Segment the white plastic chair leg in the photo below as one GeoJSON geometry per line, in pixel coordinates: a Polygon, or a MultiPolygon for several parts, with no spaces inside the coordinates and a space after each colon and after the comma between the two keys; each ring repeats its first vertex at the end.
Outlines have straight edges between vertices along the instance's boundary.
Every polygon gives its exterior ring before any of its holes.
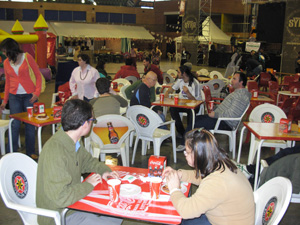
{"type": "Polygon", "coordinates": [[[132,157],[132,161],[131,164],[134,164],[135,157],[138,143],[139,139],[140,138],[136,137],[134,148],[132,157]]]}

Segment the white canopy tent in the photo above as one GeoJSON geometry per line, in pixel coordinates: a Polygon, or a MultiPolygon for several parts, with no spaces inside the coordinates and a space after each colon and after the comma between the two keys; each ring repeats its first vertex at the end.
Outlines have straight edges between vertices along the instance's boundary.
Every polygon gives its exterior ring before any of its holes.
{"type": "MultiPolygon", "coordinates": [[[[210,42],[213,44],[214,43],[226,45],[230,45],[230,36],[229,36],[216,26],[214,22],[209,18],[208,16],[202,24],[202,31],[203,35],[202,36],[198,36],[198,40],[199,42],[204,44],[210,42]]],[[[182,41],[182,36],[175,38],[175,41],[181,43],[182,41]]]]}
{"type": "MultiPolygon", "coordinates": [[[[102,38],[124,38],[137,39],[150,40],[154,40],[154,37],[143,27],[139,26],[117,25],[98,24],[78,23],[51,22],[47,22],[48,26],[48,31],[58,36],[77,37],[86,37],[95,38],[93,37],[102,38]]],[[[0,25],[0,29],[10,33],[12,28],[16,21],[1,21],[0,25]]],[[[30,22],[20,21],[25,33],[35,32],[33,28],[35,22],[30,22]]]]}

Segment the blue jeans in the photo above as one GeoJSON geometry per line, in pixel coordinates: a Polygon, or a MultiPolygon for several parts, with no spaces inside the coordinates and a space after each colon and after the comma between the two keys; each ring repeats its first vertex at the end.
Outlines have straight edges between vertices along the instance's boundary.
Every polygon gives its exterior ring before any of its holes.
{"type": "MultiPolygon", "coordinates": [[[[32,94],[9,94],[10,112],[10,114],[14,114],[23,112],[27,112],[27,107],[33,106],[34,105],[28,101],[32,98],[32,94]]],[[[26,154],[30,156],[31,154],[35,154],[35,126],[25,123],[25,138],[26,154]]],[[[17,153],[18,147],[18,141],[20,129],[21,122],[15,119],[12,123],[12,135],[13,151],[17,153]]]]}
{"type": "Polygon", "coordinates": [[[181,225],[211,225],[211,224],[208,220],[205,214],[202,214],[200,217],[192,219],[183,219],[181,223],[181,225]]]}

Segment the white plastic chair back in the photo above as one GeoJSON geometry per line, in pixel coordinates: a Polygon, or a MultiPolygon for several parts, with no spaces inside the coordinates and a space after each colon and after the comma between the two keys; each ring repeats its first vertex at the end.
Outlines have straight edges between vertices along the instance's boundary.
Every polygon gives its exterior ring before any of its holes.
{"type": "Polygon", "coordinates": [[[129,76],[124,78],[127,80],[132,84],[138,80],[137,77],[133,76],[129,76]]]}
{"type": "Polygon", "coordinates": [[[166,73],[163,73],[163,84],[165,84],[174,83],[175,79],[170,75],[166,73]]]}
{"type": "Polygon", "coordinates": [[[126,116],[129,118],[134,125],[136,130],[136,135],[137,135],[135,143],[134,150],[132,158],[132,163],[133,165],[137,146],[139,139],[143,139],[142,150],[142,154],[145,155],[146,153],[146,142],[153,141],[154,145],[154,154],[159,156],[160,152],[160,146],[163,141],[169,137],[172,137],[173,152],[174,160],[176,164],[176,148],[175,125],[175,120],[165,122],[164,123],[158,114],[152,110],[146,107],[140,105],[136,105],[128,108],[126,116]],[[170,124],[170,130],[160,129],[159,127],[163,125],[167,125],[170,124]]]}
{"type": "Polygon", "coordinates": [[[178,76],[178,72],[177,71],[173,69],[169,69],[167,72],[167,74],[171,75],[173,78],[178,76]]]}
{"type": "Polygon", "coordinates": [[[93,127],[90,136],[90,140],[93,147],[94,152],[92,156],[98,158],[100,153],[102,156],[100,161],[105,161],[105,154],[110,153],[121,153],[122,160],[123,166],[129,166],[129,137],[130,133],[134,130],[134,126],[129,119],[123,116],[119,115],[106,115],[97,117],[97,123],[93,125],[93,127]],[[106,123],[111,122],[115,130],[118,134],[119,140],[117,143],[113,144],[110,143],[108,127],[106,123]]]}
{"type": "Polygon", "coordinates": [[[122,86],[120,90],[120,96],[127,100],[128,101],[130,101],[130,99],[128,99],[125,92],[126,88],[130,86],[131,85],[124,85],[126,86],[122,86]]]}
{"type": "Polygon", "coordinates": [[[38,225],[37,220],[37,215],[43,215],[49,217],[55,218],[56,225],[61,224],[61,220],[59,212],[57,211],[50,210],[38,208],[36,206],[36,190],[37,168],[37,163],[32,159],[26,155],[21,153],[9,153],[1,158],[0,163],[0,190],[3,201],[6,206],[11,209],[17,210],[22,219],[23,223],[27,225],[38,225]]]}
{"type": "Polygon", "coordinates": [[[286,178],[282,177],[275,177],[262,185],[261,187],[254,192],[254,198],[256,206],[255,213],[255,225],[261,225],[266,224],[271,225],[275,225],[279,224],[287,209],[289,205],[291,199],[292,191],[292,184],[290,180],[286,178]]]}
{"type": "Polygon", "coordinates": [[[210,87],[211,95],[211,96],[216,98],[220,98],[221,92],[225,85],[225,82],[223,80],[219,79],[214,79],[209,81],[204,85],[206,85],[210,87]],[[218,87],[216,90],[214,84],[217,84],[218,86],[218,87]]]}
{"type": "Polygon", "coordinates": [[[209,76],[209,73],[207,69],[200,69],[200,70],[196,72],[198,76],[202,75],[206,76],[209,76]]]}
{"type": "Polygon", "coordinates": [[[113,82],[117,82],[118,83],[118,87],[121,88],[123,87],[121,86],[130,85],[131,85],[130,81],[126,79],[120,78],[112,81],[113,82]]]}
{"type": "Polygon", "coordinates": [[[209,77],[214,79],[215,74],[217,76],[219,77],[216,79],[222,79],[225,77],[218,71],[211,71],[209,75],[209,77]]]}
{"type": "Polygon", "coordinates": [[[277,106],[272,104],[267,103],[256,106],[254,109],[253,109],[249,117],[249,122],[253,122],[272,123],[279,123],[281,118],[282,118],[286,119],[287,117],[283,110],[277,106]]]}
{"type": "MultiPolygon", "coordinates": [[[[277,106],[272,104],[266,103],[257,106],[253,109],[249,117],[249,121],[252,122],[273,123],[279,123],[281,118],[282,118],[286,119],[287,117],[283,110],[277,106]]],[[[277,140],[267,140],[263,142],[262,147],[272,147],[276,148],[275,153],[277,153],[280,149],[281,148],[285,148],[291,146],[291,142],[289,141],[277,140]]],[[[250,144],[248,160],[247,164],[252,164],[257,150],[258,149],[259,141],[252,133],[251,135],[251,140],[250,144]]]]}

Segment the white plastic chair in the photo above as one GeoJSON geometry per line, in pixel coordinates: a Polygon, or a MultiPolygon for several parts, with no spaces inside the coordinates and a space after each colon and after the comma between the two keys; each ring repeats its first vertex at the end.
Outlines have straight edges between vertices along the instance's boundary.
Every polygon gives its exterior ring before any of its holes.
{"type": "Polygon", "coordinates": [[[127,85],[131,85],[130,81],[126,79],[120,78],[114,80],[111,82],[117,82],[118,83],[118,87],[121,88],[123,86],[127,85]]]}
{"type": "Polygon", "coordinates": [[[232,151],[232,158],[235,159],[236,145],[236,132],[243,117],[248,109],[250,104],[248,104],[248,105],[241,116],[237,118],[218,118],[217,122],[214,129],[209,131],[213,133],[223,134],[227,135],[229,138],[229,149],[231,153],[232,151]],[[222,121],[238,121],[238,124],[231,130],[220,130],[218,129],[221,122],[222,121]]]}
{"type": "Polygon", "coordinates": [[[254,198],[256,206],[255,213],[255,225],[261,225],[266,224],[271,225],[275,225],[279,224],[287,209],[289,205],[292,193],[292,185],[290,180],[286,178],[282,177],[275,177],[264,184],[258,189],[254,193],[254,198]]]}
{"type": "Polygon", "coordinates": [[[51,107],[54,107],[56,102],[56,96],[57,98],[59,93],[53,93],[52,96],[51,107]]]}
{"type": "MultiPolygon", "coordinates": [[[[101,161],[105,161],[105,155],[109,153],[121,153],[122,162],[123,166],[129,166],[129,139],[130,133],[134,130],[134,126],[129,119],[120,115],[105,115],[103,116],[97,117],[97,124],[94,125],[90,135],[90,142],[93,152],[93,157],[99,158],[99,153],[100,155],[101,161]],[[119,141],[115,144],[111,144],[109,138],[109,134],[107,124],[109,122],[111,122],[119,137],[119,141]],[[122,137],[119,132],[123,133],[122,137]]],[[[88,145],[86,149],[90,149],[88,145]]]]}
{"type": "Polygon", "coordinates": [[[176,82],[175,81],[175,80],[171,75],[167,73],[163,73],[163,84],[168,84],[176,82]]]}
{"type": "Polygon", "coordinates": [[[171,75],[173,78],[178,76],[178,72],[177,71],[173,69],[169,69],[167,72],[167,74],[171,75]]]}
{"type": "MultiPolygon", "coordinates": [[[[257,106],[253,109],[249,117],[249,122],[256,122],[279,123],[281,118],[285,118],[286,119],[287,117],[283,110],[272,104],[266,103],[257,106]]],[[[291,146],[291,142],[289,141],[275,140],[265,140],[262,145],[262,147],[274,147],[275,149],[275,153],[276,153],[282,148],[290,147],[291,146]]],[[[249,153],[248,160],[247,164],[252,164],[256,154],[258,147],[260,141],[251,132],[251,139],[249,153]]],[[[241,147],[239,150],[237,162],[238,161],[239,163],[241,151],[241,147]]],[[[241,137],[240,139],[242,140],[245,127],[241,130],[241,137]]]]}
{"type": "Polygon", "coordinates": [[[138,80],[137,77],[133,76],[129,76],[124,78],[127,80],[132,84],[138,80]]]}
{"type": "Polygon", "coordinates": [[[215,98],[220,98],[221,92],[224,87],[225,87],[225,82],[223,80],[219,79],[215,79],[208,81],[205,85],[210,87],[211,92],[211,96],[215,98]],[[218,84],[219,87],[216,89],[215,90],[214,84],[218,84]]]}
{"type": "Polygon", "coordinates": [[[5,150],[5,132],[8,130],[9,126],[9,120],[0,120],[0,137],[1,151],[1,155],[5,155],[6,151],[5,150]]]}
{"type": "Polygon", "coordinates": [[[22,220],[25,225],[38,225],[37,220],[37,215],[52,217],[55,221],[56,225],[61,225],[61,217],[59,212],[51,210],[39,208],[36,207],[36,189],[37,167],[37,163],[32,159],[26,155],[21,153],[9,153],[1,158],[0,163],[0,190],[3,201],[7,208],[17,210],[22,220]],[[21,188],[17,190],[18,186],[16,182],[18,182],[21,188]]]}
{"type": "Polygon", "coordinates": [[[211,71],[209,75],[211,79],[212,78],[215,79],[214,76],[215,76],[219,77],[217,79],[223,80],[225,83],[225,85],[228,85],[230,82],[230,80],[226,78],[218,71],[211,71]]]}
{"type": "Polygon", "coordinates": [[[176,62],[181,60],[181,53],[176,53],[175,56],[176,62]]]}
{"type": "Polygon", "coordinates": [[[136,138],[133,153],[132,160],[132,164],[134,164],[134,161],[138,143],[139,139],[143,140],[142,141],[142,155],[146,155],[146,146],[147,142],[152,141],[153,143],[154,155],[159,156],[160,154],[160,147],[162,142],[166,139],[170,137],[172,138],[173,152],[174,162],[175,164],[177,160],[176,155],[176,148],[175,125],[175,121],[173,120],[164,123],[157,113],[150,109],[144,106],[136,105],[137,106],[132,106],[128,108],[126,116],[129,118],[134,125],[136,130],[136,138]],[[170,125],[170,130],[160,129],[159,127],[165,125],[170,125]]]}
{"type": "Polygon", "coordinates": [[[208,70],[203,68],[204,69],[200,69],[200,70],[196,72],[198,76],[202,75],[207,76],[209,76],[209,74],[208,70]]]}

